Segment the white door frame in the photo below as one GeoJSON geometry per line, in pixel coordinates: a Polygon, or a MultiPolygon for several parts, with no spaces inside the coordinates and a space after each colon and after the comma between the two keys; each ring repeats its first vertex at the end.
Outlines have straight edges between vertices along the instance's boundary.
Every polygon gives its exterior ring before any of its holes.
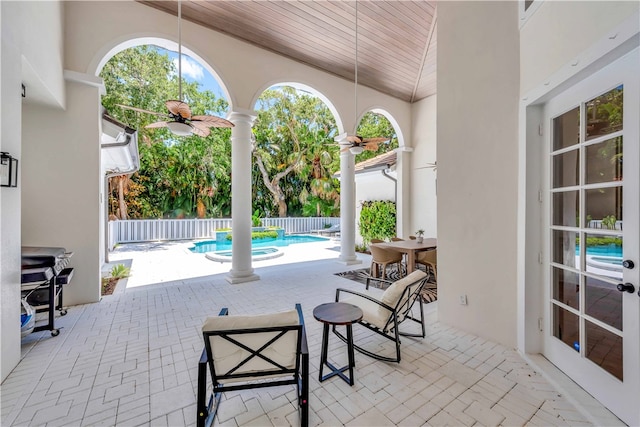
{"type": "MultiPolygon", "coordinates": [[[[543,214],[541,200],[543,196],[543,180],[542,173],[544,140],[540,126],[543,119],[543,106],[545,102],[613,62],[639,46],[640,37],[637,23],[639,18],[637,14],[610,31],[617,37],[605,37],[575,59],[563,67],[542,84],[522,96],[520,104],[519,118],[518,193],[518,228],[517,307],[517,348],[527,359],[532,360],[528,355],[535,355],[543,352],[544,322],[544,309],[545,305],[543,287],[545,270],[542,261],[544,243],[542,237],[545,231],[542,227],[543,214]]],[[[636,408],[638,420],[640,418],[640,408],[636,408]]],[[[637,369],[640,374],[640,360],[637,369]]]]}
{"type": "MultiPolygon", "coordinates": [[[[624,327],[622,334],[624,342],[624,381],[620,381],[567,345],[552,337],[552,315],[550,311],[550,266],[551,259],[549,238],[551,206],[549,191],[551,187],[549,158],[551,135],[550,126],[552,119],[619,85],[624,84],[624,175],[623,181],[625,189],[623,198],[624,204],[624,257],[640,265],[639,249],[640,235],[638,227],[640,181],[638,173],[640,162],[639,146],[640,92],[640,49],[636,49],[546,103],[543,137],[544,142],[540,149],[548,156],[543,169],[547,171],[543,186],[544,195],[543,240],[544,295],[543,299],[544,325],[544,354],[563,371],[627,423],[634,425],[640,424],[640,413],[637,409],[637,399],[640,394],[640,353],[638,349],[640,342],[640,331],[638,321],[640,298],[636,293],[639,282],[639,268],[624,269],[624,282],[632,283],[636,288],[632,296],[625,292],[620,295],[623,309],[624,327]]],[[[585,336],[579,340],[585,352],[585,336]]],[[[584,297],[586,290],[583,286],[579,294],[584,297]]],[[[581,209],[581,216],[586,213],[581,209]]]]}

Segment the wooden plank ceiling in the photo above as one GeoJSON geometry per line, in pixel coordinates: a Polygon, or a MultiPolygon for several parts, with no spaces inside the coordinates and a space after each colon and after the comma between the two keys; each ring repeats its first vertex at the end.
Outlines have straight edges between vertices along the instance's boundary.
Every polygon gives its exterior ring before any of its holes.
{"type": "MultiPolygon", "coordinates": [[[[185,19],[352,81],[355,74],[355,54],[356,38],[355,23],[356,1],[350,1],[236,0],[182,0],[182,15],[185,19]]],[[[360,84],[409,102],[414,102],[434,94],[436,90],[436,1],[399,1],[359,0],[357,5],[358,17],[358,80],[360,84]]],[[[138,0],[144,4],[177,16],[177,0],[138,0]]]]}

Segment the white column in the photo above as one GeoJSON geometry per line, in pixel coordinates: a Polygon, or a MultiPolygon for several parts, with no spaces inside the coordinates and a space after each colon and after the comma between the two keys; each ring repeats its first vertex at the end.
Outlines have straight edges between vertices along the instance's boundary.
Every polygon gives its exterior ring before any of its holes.
{"type": "MultiPolygon", "coordinates": [[[[340,178],[341,182],[340,191],[340,228],[341,248],[339,262],[349,265],[354,264],[360,264],[362,261],[355,256],[355,220],[355,157],[348,149],[340,153],[340,178]]],[[[342,139],[336,138],[336,142],[341,143],[347,142],[342,139]]]]}
{"type": "Polygon", "coordinates": [[[229,119],[235,126],[232,130],[231,140],[232,144],[232,181],[231,185],[232,199],[232,267],[226,279],[229,283],[240,283],[259,280],[259,276],[253,273],[251,251],[251,229],[252,225],[251,216],[252,212],[251,161],[251,131],[256,115],[253,111],[237,109],[231,113],[229,119]]]}

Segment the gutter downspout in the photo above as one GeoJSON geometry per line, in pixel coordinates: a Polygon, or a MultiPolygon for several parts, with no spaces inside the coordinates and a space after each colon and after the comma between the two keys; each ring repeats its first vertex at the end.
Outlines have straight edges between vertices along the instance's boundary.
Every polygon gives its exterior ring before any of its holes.
{"type": "MultiPolygon", "coordinates": [[[[393,181],[394,183],[394,203],[398,204],[397,203],[397,187],[398,189],[397,179],[389,175],[387,172],[390,168],[390,164],[389,166],[388,164],[386,169],[382,169],[381,172],[384,177],[389,179],[393,181]]],[[[396,222],[396,235],[398,235],[397,224],[397,219],[396,222]]]]}
{"type": "MultiPolygon", "coordinates": [[[[104,178],[104,206],[105,224],[104,231],[105,237],[104,241],[105,251],[105,262],[108,263],[110,250],[109,245],[109,194],[109,178],[120,175],[130,175],[138,171],[140,166],[138,156],[136,156],[137,161],[134,160],[132,169],[121,171],[106,171],[104,178]]],[[[114,147],[121,147],[134,145],[134,150],[138,153],[137,136],[137,131],[127,127],[123,133],[125,137],[124,141],[110,144],[101,144],[101,149],[106,149],[114,147]]]]}
{"type": "Polygon", "coordinates": [[[394,183],[394,203],[397,203],[397,179],[389,175],[387,172],[390,168],[390,164],[389,166],[388,164],[386,169],[381,170],[382,175],[387,178],[393,181],[394,183]]]}

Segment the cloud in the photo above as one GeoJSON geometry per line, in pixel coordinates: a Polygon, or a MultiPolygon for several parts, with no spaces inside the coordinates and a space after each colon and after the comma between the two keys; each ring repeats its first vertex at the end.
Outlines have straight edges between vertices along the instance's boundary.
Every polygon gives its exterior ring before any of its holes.
{"type": "MultiPolygon", "coordinates": [[[[190,58],[183,56],[182,63],[182,75],[193,80],[200,81],[204,78],[204,71],[203,67],[190,58]]],[[[175,58],[173,61],[177,71],[178,67],[178,58],[175,58]]]]}

